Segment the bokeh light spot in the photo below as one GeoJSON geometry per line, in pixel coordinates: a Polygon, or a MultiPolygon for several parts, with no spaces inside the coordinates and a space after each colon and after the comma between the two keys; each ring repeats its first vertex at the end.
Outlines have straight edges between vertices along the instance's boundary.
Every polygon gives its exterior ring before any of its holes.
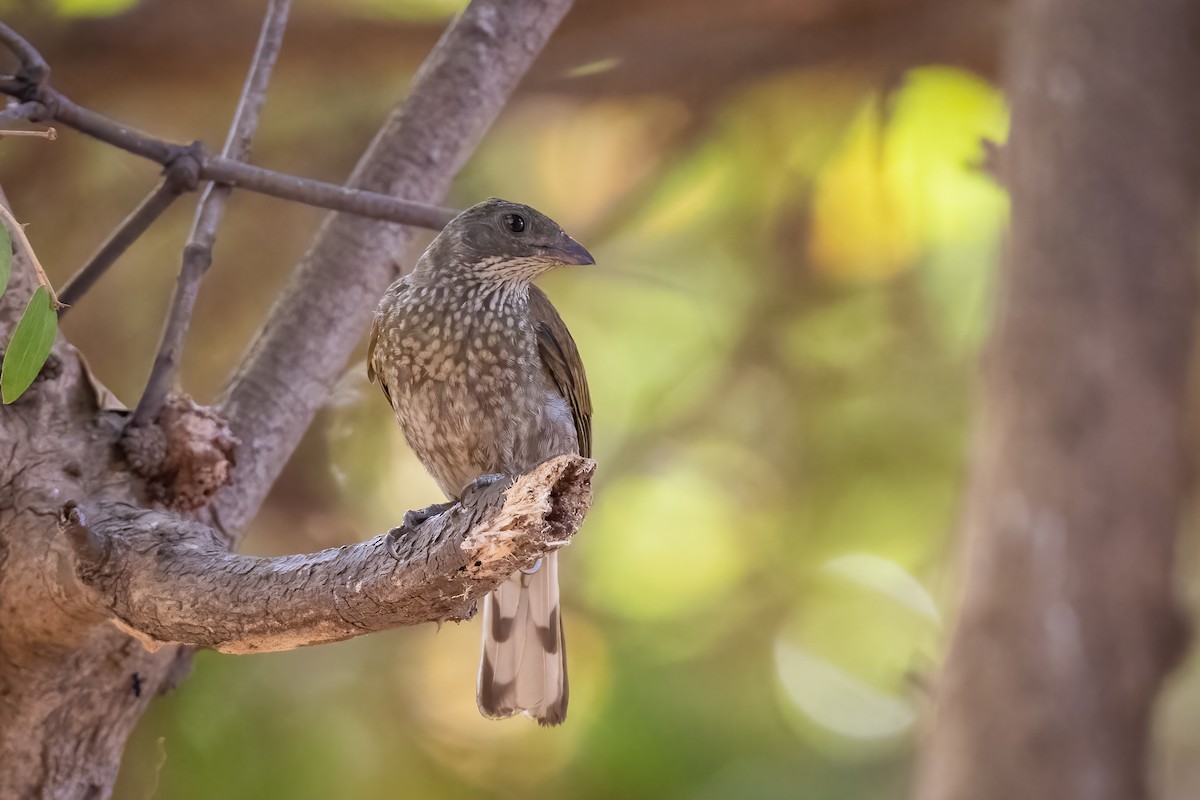
{"type": "Polygon", "coordinates": [[[816,657],[781,637],[775,644],[776,667],[781,684],[788,697],[798,708],[815,722],[840,735],[856,739],[877,739],[895,736],[907,730],[915,720],[914,710],[905,700],[882,692],[831,663],[816,657]]]}
{"type": "Polygon", "coordinates": [[[910,574],[895,562],[867,553],[857,553],[834,558],[823,565],[823,571],[883,594],[931,621],[940,625],[941,618],[934,600],[920,583],[910,574]]]}
{"type": "Polygon", "coordinates": [[[405,649],[397,666],[398,687],[409,698],[422,727],[421,743],[435,761],[467,782],[480,787],[492,787],[497,783],[516,789],[535,786],[562,769],[574,755],[593,720],[599,715],[609,679],[608,650],[598,631],[585,620],[567,612],[563,622],[569,643],[570,700],[567,723],[549,730],[524,717],[498,721],[482,718],[475,704],[475,689],[480,650],[480,628],[478,622],[444,625],[435,635],[425,639],[420,650],[405,649]]]}
{"type": "Polygon", "coordinates": [[[112,16],[128,10],[137,4],[137,0],[53,0],[53,7],[58,14],[65,17],[88,18],[112,16]]]}
{"type": "Polygon", "coordinates": [[[621,58],[611,57],[589,62],[579,65],[568,70],[564,73],[564,77],[571,78],[580,78],[604,73],[617,67],[621,62],[621,58]]]}
{"type": "Polygon", "coordinates": [[[914,266],[918,257],[935,246],[959,245],[983,238],[991,240],[1005,208],[1004,192],[973,166],[981,159],[981,139],[1003,140],[1008,130],[1007,111],[997,89],[963,71],[946,68],[926,68],[908,72],[903,86],[888,97],[877,95],[867,101],[849,127],[839,150],[817,176],[813,205],[814,223],[810,254],[815,268],[829,277],[854,280],[882,279],[914,266]]]}
{"type": "Polygon", "coordinates": [[[588,597],[595,605],[624,616],[644,620],[662,620],[698,612],[721,597],[742,574],[746,563],[737,518],[730,497],[704,475],[680,467],[669,472],[628,480],[607,487],[590,516],[589,528],[605,532],[603,537],[580,536],[588,597]]]}
{"type": "Polygon", "coordinates": [[[912,688],[914,673],[928,665],[940,626],[940,615],[933,599],[917,579],[896,562],[867,552],[837,556],[818,568],[811,590],[780,630],[774,642],[774,657],[779,687],[794,720],[801,735],[821,743],[837,740],[889,741],[909,730],[916,718],[912,688]]]}

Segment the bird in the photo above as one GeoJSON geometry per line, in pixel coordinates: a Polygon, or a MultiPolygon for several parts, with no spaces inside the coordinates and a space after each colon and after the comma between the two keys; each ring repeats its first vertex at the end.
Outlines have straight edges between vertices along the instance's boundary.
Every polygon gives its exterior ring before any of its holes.
{"type": "MultiPolygon", "coordinates": [[[[570,332],[545,293],[531,281],[555,267],[595,265],[594,257],[550,218],[527,205],[492,197],[461,212],[437,234],[411,271],[387,288],[377,308],[369,336],[368,378],[379,382],[409,445],[450,501],[417,512],[416,522],[458,501],[473,482],[494,475],[516,477],[553,456],[575,453],[590,458],[592,406],[583,362],[570,332]]],[[[477,684],[477,704],[484,717],[503,718],[522,713],[547,727],[564,722],[569,695],[558,577],[558,553],[551,552],[529,569],[516,572],[483,600],[483,642],[477,684]]]]}

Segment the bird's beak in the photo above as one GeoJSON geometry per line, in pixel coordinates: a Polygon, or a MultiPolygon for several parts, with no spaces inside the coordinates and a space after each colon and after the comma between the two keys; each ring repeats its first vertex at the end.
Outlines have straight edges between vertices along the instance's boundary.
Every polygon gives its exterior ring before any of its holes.
{"type": "Polygon", "coordinates": [[[569,236],[564,234],[561,242],[552,248],[553,255],[565,266],[581,266],[592,265],[596,263],[592,255],[581,245],[569,236]]]}

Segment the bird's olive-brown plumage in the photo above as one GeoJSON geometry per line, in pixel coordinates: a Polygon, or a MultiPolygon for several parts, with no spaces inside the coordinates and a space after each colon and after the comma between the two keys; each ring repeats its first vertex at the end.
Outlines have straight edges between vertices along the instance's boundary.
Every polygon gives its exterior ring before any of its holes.
{"type": "MultiPolygon", "coordinates": [[[[450,499],[456,499],[470,482],[484,474],[520,475],[550,457],[567,453],[591,454],[591,405],[583,365],[571,335],[547,297],[529,281],[553,266],[594,263],[590,255],[549,218],[524,205],[493,199],[472,207],[453,220],[433,241],[411,273],[391,286],[381,300],[372,329],[368,357],[369,377],[379,380],[410,445],[450,499]]],[[[556,555],[550,555],[533,573],[518,573],[485,601],[484,646],[478,697],[481,710],[488,716],[507,716],[522,711],[549,725],[564,719],[567,697],[564,644],[558,600],[556,555]]]]}

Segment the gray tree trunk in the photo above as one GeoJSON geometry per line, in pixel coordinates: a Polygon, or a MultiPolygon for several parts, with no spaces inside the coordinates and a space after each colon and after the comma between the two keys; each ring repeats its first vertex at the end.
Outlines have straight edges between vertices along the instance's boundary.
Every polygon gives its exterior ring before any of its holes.
{"type": "Polygon", "coordinates": [[[1147,795],[1148,741],[1155,698],[1187,642],[1186,628],[1172,592],[1172,557],[1187,491],[1188,377],[1195,333],[1199,140],[1197,104],[1200,4],[1188,0],[1018,0],[1010,26],[1007,73],[1013,115],[1012,143],[1004,152],[1002,173],[1012,195],[1012,229],[1002,267],[999,311],[985,359],[965,526],[965,594],[949,658],[936,689],[936,711],[923,746],[917,794],[923,800],[1136,800],[1147,795]]]}

